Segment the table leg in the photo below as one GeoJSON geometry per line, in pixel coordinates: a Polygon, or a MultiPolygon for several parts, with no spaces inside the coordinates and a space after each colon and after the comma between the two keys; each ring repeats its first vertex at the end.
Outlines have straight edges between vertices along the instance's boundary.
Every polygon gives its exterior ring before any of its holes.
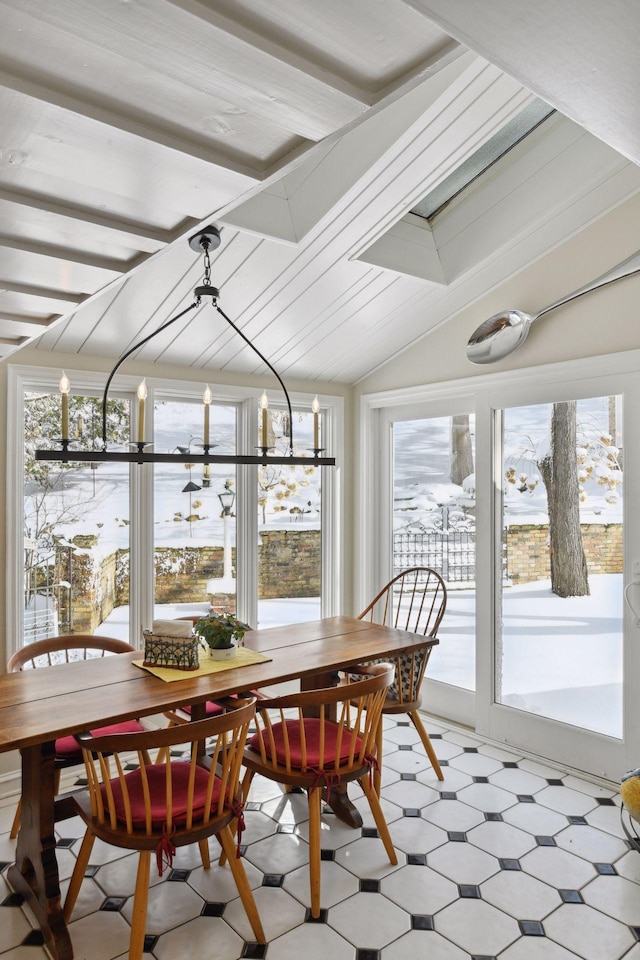
{"type": "MultiPolygon", "coordinates": [[[[346,784],[342,784],[337,787],[333,787],[328,791],[327,804],[338,818],[352,828],[360,828],[363,824],[362,816],[349,797],[346,784]]],[[[301,678],[301,690],[304,691],[333,686],[338,682],[339,675],[335,670],[329,673],[313,675],[301,678]]]]}
{"type": "Polygon", "coordinates": [[[45,939],[45,943],[54,960],[73,960],[73,951],[70,936],[62,915],[58,868],[55,850],[54,817],[55,743],[49,742],[21,749],[22,761],[22,798],[21,825],[17,840],[16,863],[9,868],[7,877],[12,888],[23,896],[35,915],[45,939]]]}

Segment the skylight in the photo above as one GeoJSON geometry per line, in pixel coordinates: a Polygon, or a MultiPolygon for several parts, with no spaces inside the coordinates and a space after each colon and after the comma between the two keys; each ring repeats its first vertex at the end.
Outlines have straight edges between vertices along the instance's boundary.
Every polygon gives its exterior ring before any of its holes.
{"type": "Polygon", "coordinates": [[[541,99],[536,99],[526,107],[458,167],[415,206],[410,212],[425,219],[433,219],[446,205],[522,140],[532,132],[553,113],[554,109],[541,99]]]}

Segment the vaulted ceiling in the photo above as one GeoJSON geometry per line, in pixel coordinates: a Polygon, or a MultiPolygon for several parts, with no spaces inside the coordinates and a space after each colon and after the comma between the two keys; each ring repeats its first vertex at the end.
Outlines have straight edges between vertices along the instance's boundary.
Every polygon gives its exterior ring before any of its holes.
{"type": "MultiPolygon", "coordinates": [[[[422,0],[156,0],[0,0],[0,110],[0,356],[9,357],[26,344],[47,352],[116,358],[189,303],[203,266],[185,240],[210,221],[222,228],[222,244],[213,257],[213,282],[221,289],[221,306],[281,371],[297,377],[353,383],[550,246],[640,188],[636,58],[637,14],[628,3],[613,0],[603,12],[596,0],[530,4],[517,12],[504,0],[487,5],[422,0]],[[560,111],[431,222],[410,214],[416,203],[534,98],[534,92],[560,111]]],[[[263,371],[263,366],[205,305],[143,347],[140,357],[208,370],[263,371]]]]}

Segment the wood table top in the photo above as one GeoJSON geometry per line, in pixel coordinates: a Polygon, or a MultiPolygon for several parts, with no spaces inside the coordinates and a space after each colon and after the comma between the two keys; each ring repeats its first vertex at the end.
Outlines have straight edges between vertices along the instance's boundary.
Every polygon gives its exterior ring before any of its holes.
{"type": "Polygon", "coordinates": [[[40,743],[83,730],[92,729],[134,717],[141,717],[254,688],[325,672],[435,644],[436,640],[352,618],[340,616],[302,623],[251,631],[245,635],[245,645],[270,657],[269,661],[235,668],[204,676],[193,677],[186,673],[184,680],[166,683],[131,662],[141,657],[140,652],[110,656],[0,676],[0,752],[40,743]]]}

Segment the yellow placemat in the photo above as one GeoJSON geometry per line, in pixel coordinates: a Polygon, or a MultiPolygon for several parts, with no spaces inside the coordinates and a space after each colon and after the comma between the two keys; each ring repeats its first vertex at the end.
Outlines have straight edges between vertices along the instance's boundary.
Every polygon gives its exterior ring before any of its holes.
{"type": "Polygon", "coordinates": [[[199,651],[200,665],[198,669],[188,671],[167,667],[145,666],[143,660],[133,660],[134,664],[146,670],[166,682],[170,682],[194,678],[224,671],[247,665],[268,661],[273,659],[265,655],[244,647],[238,647],[234,658],[220,661],[208,659],[205,651],[199,651]]]}

